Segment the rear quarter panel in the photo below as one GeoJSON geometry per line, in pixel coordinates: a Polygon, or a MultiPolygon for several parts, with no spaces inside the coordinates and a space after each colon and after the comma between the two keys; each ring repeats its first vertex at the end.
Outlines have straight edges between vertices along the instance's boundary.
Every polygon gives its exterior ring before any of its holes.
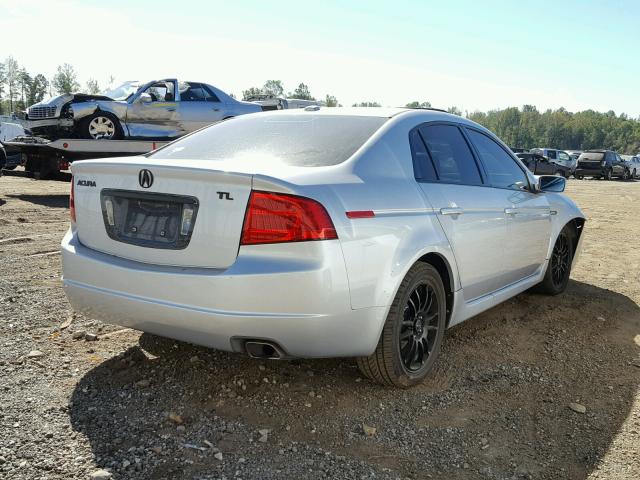
{"type": "Polygon", "coordinates": [[[350,286],[352,309],[390,305],[402,280],[411,266],[422,256],[431,252],[440,254],[451,267],[454,290],[458,289],[457,272],[450,247],[433,209],[420,190],[414,177],[412,161],[407,132],[416,123],[395,124],[393,127],[379,133],[360,150],[357,160],[351,163],[351,172],[339,183],[333,183],[328,186],[332,191],[331,213],[342,245],[350,286]],[[376,213],[374,218],[348,219],[346,211],[372,210],[376,213]]]}

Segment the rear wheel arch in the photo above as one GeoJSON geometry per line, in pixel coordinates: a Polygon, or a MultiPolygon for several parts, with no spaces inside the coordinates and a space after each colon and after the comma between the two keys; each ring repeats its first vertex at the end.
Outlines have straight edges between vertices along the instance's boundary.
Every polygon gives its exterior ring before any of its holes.
{"type": "Polygon", "coordinates": [[[438,272],[442,280],[445,289],[447,314],[446,321],[447,327],[451,319],[451,315],[453,311],[454,298],[453,294],[455,290],[454,281],[454,275],[450,264],[443,256],[435,252],[431,252],[424,255],[418,259],[418,262],[427,263],[433,266],[438,272]]]}

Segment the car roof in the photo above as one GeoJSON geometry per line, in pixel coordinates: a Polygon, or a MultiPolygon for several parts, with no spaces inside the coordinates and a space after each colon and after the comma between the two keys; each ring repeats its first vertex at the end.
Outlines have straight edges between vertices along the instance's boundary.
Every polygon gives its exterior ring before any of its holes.
{"type": "Polygon", "coordinates": [[[271,114],[273,115],[294,114],[309,115],[350,116],[375,117],[382,118],[390,118],[406,114],[425,115],[430,116],[430,114],[440,119],[444,116],[448,117],[453,121],[468,121],[463,117],[447,113],[446,111],[434,108],[418,108],[394,107],[329,107],[317,105],[311,105],[308,107],[302,108],[278,110],[261,112],[261,115],[271,114]]]}

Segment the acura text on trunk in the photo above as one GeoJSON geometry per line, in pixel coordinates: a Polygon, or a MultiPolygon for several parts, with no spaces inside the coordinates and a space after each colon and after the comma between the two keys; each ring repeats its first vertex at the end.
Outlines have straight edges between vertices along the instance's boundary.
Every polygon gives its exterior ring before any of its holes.
{"type": "Polygon", "coordinates": [[[564,291],[580,245],[584,216],[564,194],[565,178],[533,176],[496,136],[469,120],[437,111],[375,108],[353,109],[310,107],[304,110],[267,112],[242,116],[203,129],[144,157],[74,162],[72,167],[71,228],[63,239],[64,287],[74,308],[98,319],[189,342],[264,358],[317,357],[356,357],[364,374],[377,382],[407,387],[423,379],[436,359],[446,329],[534,286],[551,295],[564,291]]]}

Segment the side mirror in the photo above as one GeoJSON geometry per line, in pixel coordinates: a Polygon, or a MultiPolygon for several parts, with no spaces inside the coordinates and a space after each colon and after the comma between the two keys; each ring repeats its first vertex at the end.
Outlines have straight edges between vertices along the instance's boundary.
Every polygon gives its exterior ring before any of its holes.
{"type": "Polygon", "coordinates": [[[137,100],[137,103],[148,103],[152,102],[152,98],[150,94],[145,92],[144,92],[142,93],[141,93],[137,100]]]}
{"type": "Polygon", "coordinates": [[[544,175],[539,177],[537,185],[537,190],[540,192],[552,192],[559,193],[564,191],[566,186],[566,179],[560,176],[544,175]]]}

